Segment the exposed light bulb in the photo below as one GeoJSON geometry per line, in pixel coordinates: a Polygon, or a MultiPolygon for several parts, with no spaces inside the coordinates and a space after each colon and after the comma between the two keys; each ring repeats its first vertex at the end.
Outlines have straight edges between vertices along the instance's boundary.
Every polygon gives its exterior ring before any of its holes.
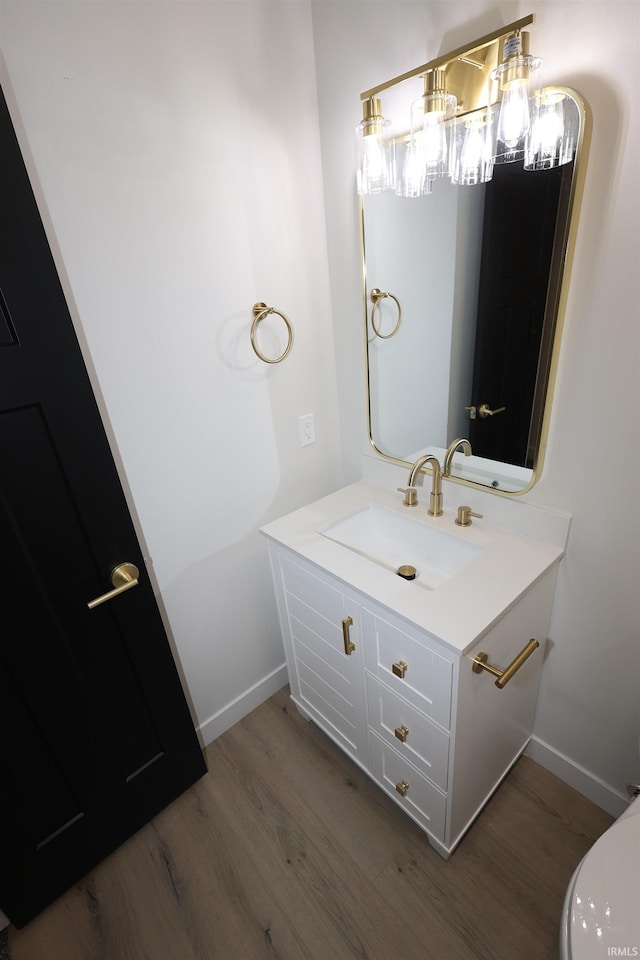
{"type": "Polygon", "coordinates": [[[423,142],[424,158],[427,175],[438,176],[445,172],[447,167],[447,148],[446,129],[444,125],[445,113],[442,111],[425,114],[422,138],[423,142]]]}
{"type": "Polygon", "coordinates": [[[562,97],[557,96],[543,99],[536,114],[531,133],[531,138],[543,153],[550,153],[555,150],[556,146],[563,135],[563,127],[562,110],[558,108],[562,97]]]}
{"type": "Polygon", "coordinates": [[[412,198],[428,195],[432,192],[432,180],[427,178],[422,143],[416,139],[411,139],[404,147],[404,159],[399,169],[396,185],[396,192],[397,196],[412,198]]]}
{"type": "Polygon", "coordinates": [[[496,162],[510,162],[522,159],[524,152],[524,140],[530,127],[530,114],[528,98],[528,82],[531,74],[539,68],[541,61],[529,55],[529,33],[517,31],[504,40],[502,54],[503,58],[491,77],[499,82],[501,93],[501,104],[496,133],[496,162]]]}
{"type": "Polygon", "coordinates": [[[509,85],[503,92],[503,96],[497,130],[497,139],[501,141],[510,149],[514,149],[524,138],[529,127],[530,117],[528,99],[527,80],[518,80],[509,85]]]}

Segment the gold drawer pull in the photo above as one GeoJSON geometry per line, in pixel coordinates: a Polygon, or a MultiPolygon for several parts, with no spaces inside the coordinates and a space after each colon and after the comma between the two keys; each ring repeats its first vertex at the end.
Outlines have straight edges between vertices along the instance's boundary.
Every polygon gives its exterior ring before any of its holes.
{"type": "Polygon", "coordinates": [[[404,660],[400,660],[399,662],[392,664],[392,672],[398,677],[403,679],[408,668],[408,664],[404,660]]]}
{"type": "Polygon", "coordinates": [[[408,791],[410,785],[404,778],[400,783],[396,783],[395,788],[398,793],[402,796],[405,797],[408,791]]]}
{"type": "Polygon", "coordinates": [[[342,624],[344,648],[345,653],[348,657],[356,649],[355,644],[350,639],[350,635],[349,633],[350,627],[353,623],[352,617],[348,616],[342,620],[342,624]]]}
{"type": "Polygon", "coordinates": [[[394,733],[396,738],[402,742],[406,742],[409,732],[409,728],[403,723],[399,728],[395,728],[394,733]]]}
{"type": "Polygon", "coordinates": [[[479,673],[485,670],[489,672],[496,677],[495,685],[500,689],[504,687],[524,663],[533,653],[539,646],[539,642],[535,639],[531,639],[519,654],[514,659],[505,670],[501,670],[488,662],[488,654],[481,652],[475,658],[472,665],[472,669],[474,673],[479,673]]]}

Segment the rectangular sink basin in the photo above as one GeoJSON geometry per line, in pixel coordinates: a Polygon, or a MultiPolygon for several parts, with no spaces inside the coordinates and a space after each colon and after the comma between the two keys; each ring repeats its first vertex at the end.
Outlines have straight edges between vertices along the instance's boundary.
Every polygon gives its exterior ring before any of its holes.
{"type": "Polygon", "coordinates": [[[415,583],[427,589],[435,589],[466,566],[482,551],[482,547],[464,541],[431,525],[376,505],[370,505],[354,514],[319,531],[321,535],[382,566],[395,574],[400,566],[413,566],[416,570],[415,583]]]}

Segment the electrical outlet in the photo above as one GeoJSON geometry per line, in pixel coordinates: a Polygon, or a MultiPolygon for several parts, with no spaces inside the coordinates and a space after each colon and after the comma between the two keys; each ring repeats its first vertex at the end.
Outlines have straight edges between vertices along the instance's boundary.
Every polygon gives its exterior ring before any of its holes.
{"type": "Polygon", "coordinates": [[[300,443],[302,447],[310,444],[315,443],[315,438],[314,417],[313,413],[309,413],[298,418],[298,424],[300,443]]]}

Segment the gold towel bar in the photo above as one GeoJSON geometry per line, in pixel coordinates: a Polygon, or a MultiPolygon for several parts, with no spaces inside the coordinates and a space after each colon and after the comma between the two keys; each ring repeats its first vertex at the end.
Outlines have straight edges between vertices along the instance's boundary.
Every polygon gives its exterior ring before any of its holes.
{"type": "Polygon", "coordinates": [[[531,655],[539,646],[539,642],[535,639],[531,639],[523,649],[514,659],[505,670],[501,670],[488,662],[488,654],[481,652],[475,657],[472,666],[473,673],[481,673],[484,669],[497,678],[494,684],[500,689],[502,689],[531,655]]]}

